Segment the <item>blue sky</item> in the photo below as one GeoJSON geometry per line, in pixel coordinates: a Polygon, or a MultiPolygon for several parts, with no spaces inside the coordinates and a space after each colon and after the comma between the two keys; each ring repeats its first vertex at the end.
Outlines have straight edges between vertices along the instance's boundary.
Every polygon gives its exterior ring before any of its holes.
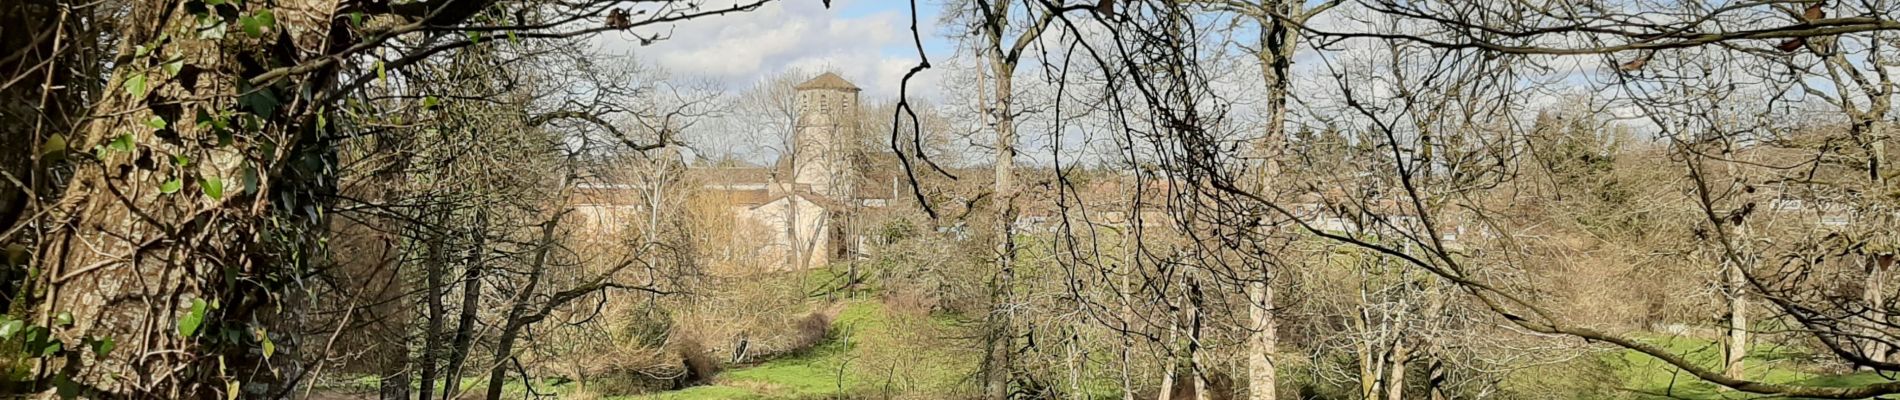
{"type": "MultiPolygon", "coordinates": [[[[784,0],[768,4],[753,12],[685,22],[657,29],[671,29],[672,39],[641,47],[627,34],[607,34],[599,40],[603,51],[621,54],[631,53],[639,62],[658,65],[677,78],[702,79],[739,91],[762,79],[790,69],[835,71],[864,89],[868,98],[894,97],[903,73],[917,62],[909,31],[910,2],[905,0],[834,0],[828,10],[821,0],[784,0]]],[[[940,64],[953,52],[954,44],[943,38],[937,24],[942,5],[936,0],[919,0],[917,18],[933,63],[940,64]]],[[[913,94],[934,98],[939,74],[927,72],[913,94]]],[[[739,0],[713,0],[704,5],[708,8],[739,0]]]]}

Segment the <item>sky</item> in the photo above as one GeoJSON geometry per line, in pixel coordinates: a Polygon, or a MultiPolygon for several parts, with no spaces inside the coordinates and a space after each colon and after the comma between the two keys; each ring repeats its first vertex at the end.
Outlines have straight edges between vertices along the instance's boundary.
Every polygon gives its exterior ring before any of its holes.
{"type": "MultiPolygon", "coordinates": [[[[658,66],[676,78],[705,80],[734,91],[742,90],[765,78],[792,69],[835,72],[864,89],[865,98],[895,98],[902,76],[919,61],[909,33],[911,2],[899,0],[833,0],[828,10],[822,0],[784,0],[770,3],[755,11],[687,21],[643,31],[671,30],[671,38],[643,47],[630,33],[611,33],[596,40],[602,52],[618,55],[631,55],[640,62],[658,66]]],[[[937,27],[941,5],[935,0],[918,1],[917,19],[929,56],[938,63],[953,52],[954,46],[937,27]]],[[[937,97],[941,70],[927,70],[914,81],[912,96],[937,97]]],[[[710,0],[703,7],[712,8],[741,0],[710,0]]]]}
{"type": "MultiPolygon", "coordinates": [[[[611,55],[630,55],[634,61],[659,67],[673,79],[705,81],[732,94],[741,93],[757,83],[785,71],[799,70],[811,75],[825,71],[835,72],[864,89],[863,100],[869,102],[896,98],[903,75],[919,62],[910,34],[912,1],[900,0],[832,0],[828,9],[823,0],[780,0],[766,4],[757,10],[643,28],[636,33],[670,32],[670,38],[643,47],[633,33],[611,32],[596,38],[597,51],[611,55]]],[[[916,20],[923,36],[924,50],[935,66],[912,81],[911,98],[943,104],[946,92],[958,91],[942,87],[957,46],[939,25],[944,0],[917,0],[916,20]]],[[[1324,96],[1336,83],[1321,74],[1326,64],[1315,52],[1305,52],[1295,62],[1296,84],[1297,93],[1306,93],[1295,106],[1327,110],[1329,99],[1324,96]]],[[[690,140],[707,149],[720,149],[751,157],[768,157],[745,145],[743,132],[705,131],[690,140]]],[[[1355,26],[1342,7],[1311,23],[1339,30],[1350,30],[1355,26]]],[[[1219,83],[1242,92],[1257,85],[1252,74],[1237,74],[1219,83]]],[[[716,8],[750,0],[706,0],[703,8],[716,8]]],[[[1038,150],[1046,140],[1028,136],[1029,148],[1038,150]]],[[[1032,159],[1042,152],[1026,151],[1032,159]]],[[[1060,40],[1053,36],[1045,36],[1044,40],[1060,40]]],[[[1360,42],[1340,44],[1356,47],[1360,42]]]]}

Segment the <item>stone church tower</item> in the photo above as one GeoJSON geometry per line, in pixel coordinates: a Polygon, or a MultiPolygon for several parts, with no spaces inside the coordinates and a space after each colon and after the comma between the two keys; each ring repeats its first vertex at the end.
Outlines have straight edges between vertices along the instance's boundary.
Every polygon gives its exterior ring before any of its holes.
{"type": "MultiPolygon", "coordinates": [[[[734,222],[718,245],[714,265],[722,265],[724,275],[798,270],[823,266],[845,257],[861,257],[869,246],[860,228],[877,214],[859,212],[885,208],[898,196],[899,179],[888,170],[891,163],[882,163],[879,168],[866,168],[864,160],[894,157],[874,150],[879,146],[863,148],[858,87],[835,74],[826,73],[794,86],[797,118],[790,149],[770,166],[743,165],[691,166],[679,161],[666,166],[681,170],[681,181],[697,184],[690,201],[727,207],[734,222]]],[[[612,234],[617,227],[647,224],[652,221],[625,221],[626,216],[641,209],[658,209],[641,203],[640,182],[630,181],[581,186],[577,206],[600,234],[612,234]]]]}
{"type": "Polygon", "coordinates": [[[794,158],[793,183],[809,185],[813,192],[834,199],[848,199],[858,178],[849,158],[858,148],[857,131],[859,127],[859,88],[835,74],[827,72],[796,86],[798,116],[793,146],[794,158]]]}

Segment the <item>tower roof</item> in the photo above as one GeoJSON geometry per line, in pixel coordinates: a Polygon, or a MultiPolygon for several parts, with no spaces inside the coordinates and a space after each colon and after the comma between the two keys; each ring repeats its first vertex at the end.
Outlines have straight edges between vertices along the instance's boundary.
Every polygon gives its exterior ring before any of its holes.
{"type": "Polygon", "coordinates": [[[834,73],[827,72],[794,87],[798,90],[827,89],[834,90],[861,91],[861,89],[834,73]]]}

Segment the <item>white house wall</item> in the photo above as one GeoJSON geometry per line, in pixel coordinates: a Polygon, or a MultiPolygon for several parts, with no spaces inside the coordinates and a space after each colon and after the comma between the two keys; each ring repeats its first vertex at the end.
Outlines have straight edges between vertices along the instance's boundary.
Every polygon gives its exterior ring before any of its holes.
{"type": "Polygon", "coordinates": [[[830,261],[829,218],[821,206],[799,196],[785,196],[755,207],[742,206],[734,208],[734,213],[741,221],[763,227],[770,239],[760,245],[758,252],[762,269],[777,271],[798,268],[785,260],[793,253],[794,245],[800,245],[797,249],[807,254],[807,267],[823,266],[830,261]],[[798,243],[792,243],[793,239],[784,234],[795,209],[797,225],[794,230],[798,243]],[[789,210],[786,202],[792,202],[789,210]]]}

